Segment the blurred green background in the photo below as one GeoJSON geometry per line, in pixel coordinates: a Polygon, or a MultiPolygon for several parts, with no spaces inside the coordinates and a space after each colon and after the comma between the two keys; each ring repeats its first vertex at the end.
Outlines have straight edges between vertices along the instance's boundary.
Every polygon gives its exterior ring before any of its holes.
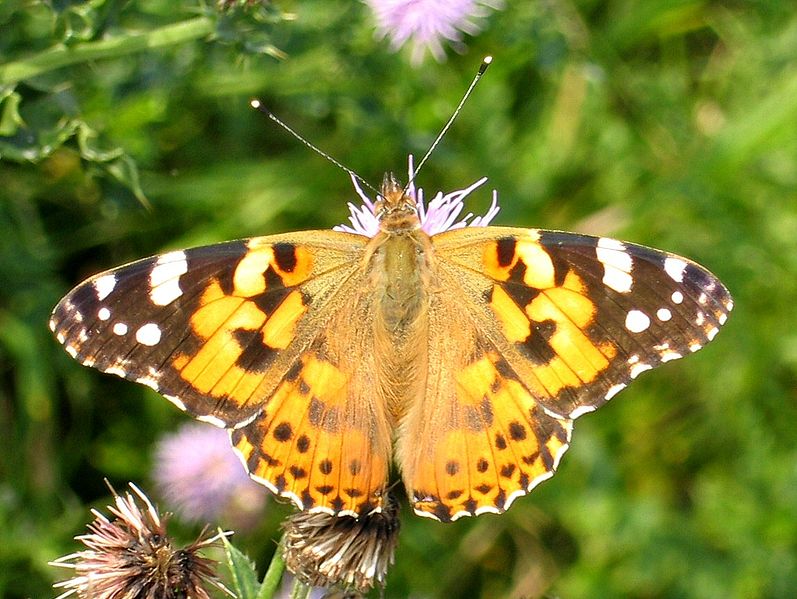
{"type": "MultiPolygon", "coordinates": [[[[496,224],[553,228],[615,236],[683,254],[707,266],[729,286],[737,307],[716,342],[697,354],[644,375],[607,407],[580,420],[558,474],[500,516],[489,515],[445,525],[415,517],[405,505],[397,561],[389,575],[385,597],[794,597],[797,586],[797,14],[791,1],[715,2],[697,0],[506,2],[461,54],[411,67],[406,49],[394,54],[374,34],[373,15],[356,0],[297,0],[219,14],[213,4],[151,0],[72,2],[0,2],[0,524],[0,597],[52,597],[51,583],[63,575],[45,562],[75,550],[92,507],[108,503],[103,476],[122,489],[129,479],[149,489],[153,442],[187,418],[146,388],[81,367],[64,353],[46,329],[50,309],[74,284],[97,271],[168,249],[305,228],[327,228],[347,220],[346,202],[355,199],[348,176],[292,139],[247,105],[254,95],[308,138],[374,183],[389,169],[405,175],[407,153],[423,154],[487,53],[495,62],[419,179],[426,192],[459,189],[486,175],[502,206],[496,224]]],[[[272,501],[262,525],[234,540],[264,567],[290,507],[272,501]]],[[[490,204],[485,187],[467,205],[477,214],[490,204]]],[[[176,521],[176,531],[189,540],[197,531],[176,521]]]]}

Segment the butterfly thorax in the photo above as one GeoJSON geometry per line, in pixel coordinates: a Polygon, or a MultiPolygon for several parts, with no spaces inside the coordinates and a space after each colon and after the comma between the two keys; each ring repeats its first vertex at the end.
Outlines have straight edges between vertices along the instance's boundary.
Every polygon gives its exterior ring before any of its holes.
{"type": "Polygon", "coordinates": [[[423,383],[421,375],[425,370],[427,348],[426,339],[427,332],[426,311],[431,245],[429,236],[422,230],[414,197],[406,193],[391,174],[385,174],[380,198],[375,205],[375,212],[380,224],[380,232],[372,239],[369,263],[374,287],[374,334],[376,355],[381,357],[378,376],[380,389],[396,424],[422,391],[423,383]]]}

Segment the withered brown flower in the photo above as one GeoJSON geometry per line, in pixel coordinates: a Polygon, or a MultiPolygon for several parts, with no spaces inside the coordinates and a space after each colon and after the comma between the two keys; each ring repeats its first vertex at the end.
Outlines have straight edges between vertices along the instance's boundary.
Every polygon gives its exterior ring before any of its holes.
{"type": "Polygon", "coordinates": [[[56,599],[62,599],[75,594],[82,599],[211,599],[205,587],[210,584],[233,596],[215,575],[215,561],[198,555],[199,551],[218,542],[227,532],[208,537],[202,536],[186,547],[176,548],[166,529],[167,519],[161,516],[146,495],[131,482],[131,492],[119,496],[113,489],[114,505],[107,506],[112,518],[93,508],[94,520],[88,525],[89,533],[74,537],[87,548],[52,561],[50,565],[73,569],[75,574],[71,579],[56,583],[54,587],[65,591],[56,599]]]}
{"type": "Polygon", "coordinates": [[[289,518],[285,525],[284,552],[286,566],[300,581],[313,586],[353,588],[364,593],[376,585],[384,586],[388,568],[393,563],[399,528],[398,503],[390,496],[385,506],[380,512],[373,512],[358,518],[332,515],[321,512],[300,512],[289,518]]]}

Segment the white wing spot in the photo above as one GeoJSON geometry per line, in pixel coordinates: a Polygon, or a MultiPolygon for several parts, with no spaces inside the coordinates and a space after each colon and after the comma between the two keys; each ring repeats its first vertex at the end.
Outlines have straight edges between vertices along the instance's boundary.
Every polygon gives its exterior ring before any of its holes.
{"type": "Polygon", "coordinates": [[[156,379],[149,377],[142,377],[136,380],[137,384],[138,383],[149,387],[155,391],[158,391],[159,389],[158,381],[156,379]]]}
{"type": "Polygon", "coordinates": [[[637,378],[638,375],[645,371],[653,369],[651,365],[644,363],[638,363],[632,367],[630,373],[630,377],[633,379],[637,378]]]}
{"type": "Polygon", "coordinates": [[[665,259],[664,268],[665,272],[675,281],[679,283],[683,282],[683,275],[687,265],[684,261],[678,258],[669,257],[665,259]]]}
{"type": "Polygon", "coordinates": [[[136,332],[135,337],[137,342],[143,345],[149,346],[153,346],[158,344],[161,338],[161,329],[154,323],[148,323],[141,326],[136,332]]]}
{"type": "Polygon", "coordinates": [[[688,349],[692,352],[696,352],[702,348],[702,345],[697,343],[694,343],[690,345],[688,349]]]}
{"type": "Polygon", "coordinates": [[[597,245],[596,252],[597,259],[604,265],[603,283],[607,286],[616,291],[622,293],[626,293],[630,291],[632,286],[633,280],[630,274],[632,267],[632,258],[626,251],[625,245],[621,242],[607,238],[600,238],[597,245]]]}
{"type": "Polygon", "coordinates": [[[112,329],[113,333],[119,336],[122,336],[128,333],[128,326],[124,323],[118,322],[114,324],[112,329]]]}
{"type": "Polygon", "coordinates": [[[639,357],[636,353],[628,358],[627,362],[629,365],[633,365],[639,361],[639,357]]]}
{"type": "MultiPolygon", "coordinates": [[[[424,511],[417,508],[413,508],[414,513],[418,516],[432,519],[436,521],[440,520],[433,514],[429,512],[424,511]]],[[[309,510],[311,513],[315,511],[324,511],[330,508],[315,507],[309,510]]],[[[485,508],[479,508],[476,515],[480,515],[484,511],[480,511],[485,508]]],[[[496,511],[492,513],[501,513],[496,511]]],[[[331,514],[335,513],[330,510],[331,514]]],[[[484,507],[489,507],[488,505],[484,507]]]]}
{"type": "Polygon", "coordinates": [[[726,305],[726,307],[729,312],[733,310],[734,305],[732,301],[729,300],[726,305]]]}
{"type": "Polygon", "coordinates": [[[571,419],[576,419],[584,414],[592,412],[598,408],[596,406],[588,405],[584,405],[576,408],[567,416],[571,419]]]}
{"type": "Polygon", "coordinates": [[[94,281],[94,285],[98,300],[103,301],[114,290],[116,283],[116,277],[112,273],[98,278],[94,281]]]}
{"type": "Polygon", "coordinates": [[[646,330],[650,324],[650,318],[644,313],[638,310],[632,310],[628,312],[625,323],[626,328],[633,333],[639,333],[646,330]]]}
{"type": "Polygon", "coordinates": [[[663,363],[681,358],[682,356],[680,353],[672,351],[667,351],[661,354],[661,362],[663,363]]]}
{"type": "Polygon", "coordinates": [[[185,252],[181,251],[176,251],[160,256],[155,266],[150,273],[150,299],[155,305],[164,306],[169,304],[182,295],[182,290],[179,285],[180,276],[186,273],[188,268],[185,252]]]}
{"type": "MultiPolygon", "coordinates": [[[[610,238],[601,237],[598,241],[597,246],[602,249],[617,250],[615,251],[625,252],[626,248],[625,244],[618,240],[610,238]]],[[[628,256],[629,260],[629,270],[630,268],[630,256],[628,256]]],[[[600,261],[604,262],[603,260],[600,261]]]]}
{"type": "MultiPolygon", "coordinates": [[[[556,470],[560,463],[562,458],[569,447],[569,441],[571,437],[572,433],[572,422],[571,426],[567,427],[567,433],[568,443],[564,444],[558,449],[557,453],[554,457],[553,465],[553,469],[556,470]]],[[[528,489],[529,491],[534,487],[531,484],[528,489]]],[[[553,472],[551,472],[549,476],[553,476],[553,472]]]]}
{"type": "Polygon", "coordinates": [[[65,340],[65,335],[63,332],[59,332],[56,336],[57,339],[59,343],[63,344],[65,340]]]}
{"type": "Polygon", "coordinates": [[[218,417],[211,415],[203,415],[195,417],[196,419],[213,425],[220,428],[226,428],[226,423],[218,417]]]}
{"type": "Polygon", "coordinates": [[[105,373],[112,374],[124,378],[126,375],[126,370],[118,365],[113,365],[104,370],[105,373]]]}
{"type": "Polygon", "coordinates": [[[707,296],[705,293],[701,293],[698,299],[698,302],[701,304],[706,304],[707,300],[707,296]]]}
{"type": "Polygon", "coordinates": [[[76,358],[77,354],[78,354],[77,349],[70,345],[65,345],[65,350],[72,358],[76,358]]]}
{"type": "Polygon", "coordinates": [[[672,314],[670,310],[666,308],[662,308],[658,310],[656,314],[658,319],[662,321],[668,321],[672,318],[672,314]]]}
{"type": "Polygon", "coordinates": [[[706,335],[709,341],[713,340],[716,335],[718,334],[719,330],[718,328],[714,327],[706,331],[706,335]]]}
{"type": "Polygon", "coordinates": [[[56,324],[56,323],[55,319],[51,317],[49,321],[49,327],[52,332],[55,332],[56,324]]]}
{"type": "Polygon", "coordinates": [[[103,321],[107,321],[110,318],[111,314],[109,309],[105,307],[101,307],[103,308],[100,308],[97,314],[98,318],[103,321]]]}
{"type": "Polygon", "coordinates": [[[622,384],[616,384],[609,388],[605,396],[605,398],[607,401],[611,399],[626,387],[626,385],[621,383],[622,384]]]}
{"type": "Polygon", "coordinates": [[[633,279],[631,275],[614,268],[609,267],[605,267],[605,272],[602,281],[608,287],[620,293],[626,293],[630,292],[633,283],[633,279]]]}
{"type": "Polygon", "coordinates": [[[724,325],[726,323],[727,319],[727,314],[723,313],[719,315],[718,320],[718,321],[720,325],[724,325]]]}
{"type": "Polygon", "coordinates": [[[163,394],[163,396],[181,410],[186,411],[187,409],[184,403],[178,397],[171,395],[163,394]]]}
{"type": "Polygon", "coordinates": [[[682,303],[684,298],[683,294],[679,291],[676,291],[672,293],[671,298],[674,304],[680,304],[682,303]]]}
{"type": "Polygon", "coordinates": [[[560,447],[560,452],[555,456],[551,471],[544,472],[533,479],[529,484],[526,491],[531,491],[535,487],[546,480],[550,479],[554,474],[554,470],[558,467],[558,463],[562,456],[564,452],[563,450],[567,450],[569,446],[568,445],[564,445],[560,447]]]}
{"type": "Polygon", "coordinates": [[[704,324],[705,320],[704,313],[702,312],[698,312],[697,316],[695,321],[698,326],[702,326],[704,324]]]}
{"type": "Polygon", "coordinates": [[[561,419],[562,417],[561,413],[554,412],[543,406],[541,406],[544,412],[549,416],[556,419],[561,419]]]}

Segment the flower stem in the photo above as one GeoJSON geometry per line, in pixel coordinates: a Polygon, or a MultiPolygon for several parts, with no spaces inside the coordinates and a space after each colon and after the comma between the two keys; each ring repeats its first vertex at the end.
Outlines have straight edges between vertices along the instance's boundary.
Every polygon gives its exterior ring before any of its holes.
{"type": "Polygon", "coordinates": [[[285,568],[285,564],[283,554],[285,543],[285,534],[280,540],[257,595],[257,599],[270,599],[275,596],[280,584],[285,568]]]}
{"type": "Polygon", "coordinates": [[[297,579],[295,579],[291,594],[291,599],[307,599],[309,596],[311,589],[312,588],[297,579]]]}
{"type": "Polygon", "coordinates": [[[142,33],[132,33],[107,39],[68,46],[61,44],[25,58],[0,65],[0,85],[7,85],[69,65],[92,60],[117,57],[147,49],[169,46],[204,37],[213,32],[214,23],[209,17],[198,17],[142,33]]]}

